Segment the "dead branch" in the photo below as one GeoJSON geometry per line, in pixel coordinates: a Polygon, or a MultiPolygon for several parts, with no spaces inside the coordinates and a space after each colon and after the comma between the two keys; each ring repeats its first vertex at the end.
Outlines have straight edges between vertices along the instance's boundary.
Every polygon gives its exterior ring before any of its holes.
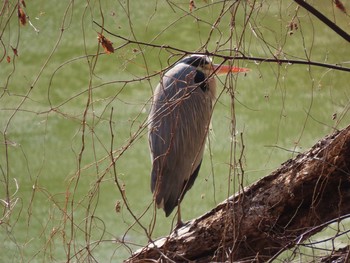
{"type": "Polygon", "coordinates": [[[350,258],[349,255],[350,249],[349,251],[350,245],[346,246],[334,251],[329,255],[321,258],[319,262],[324,263],[348,263],[350,258]]]}
{"type": "MultiPolygon", "coordinates": [[[[255,63],[272,63],[294,65],[306,65],[336,70],[341,71],[350,72],[350,68],[342,65],[319,62],[315,61],[299,59],[294,59],[288,58],[282,59],[274,57],[272,58],[268,58],[251,56],[247,56],[238,50],[235,50],[236,54],[233,56],[225,55],[214,52],[213,53],[208,51],[204,52],[199,52],[197,51],[193,52],[183,49],[168,45],[160,45],[144,42],[136,41],[114,33],[105,28],[95,21],[92,22],[99,27],[104,31],[112,36],[122,40],[125,43],[115,49],[116,50],[122,48],[130,44],[136,44],[142,46],[156,48],[160,50],[166,50],[170,53],[180,55],[183,57],[187,55],[192,55],[196,54],[207,55],[213,57],[220,58],[224,60],[239,60],[252,61],[255,63]]],[[[163,69],[164,72],[173,65],[171,65],[167,68],[163,69]]],[[[160,74],[157,73],[153,75],[160,74]]]]}
{"type": "Polygon", "coordinates": [[[200,217],[189,222],[184,226],[166,237],[151,243],[133,255],[127,262],[167,262],[171,260],[179,262],[197,261],[195,262],[252,260],[265,262],[274,258],[281,252],[300,243],[322,229],[327,226],[327,222],[350,213],[350,139],[350,126],[344,129],[326,137],[318,142],[308,151],[284,163],[279,169],[220,204],[209,212],[200,217]]]}
{"type": "Polygon", "coordinates": [[[349,42],[350,42],[350,35],[338,26],[324,15],[315,8],[303,0],[294,0],[297,4],[301,6],[311,13],[326,25],[344,39],[349,42]]]}

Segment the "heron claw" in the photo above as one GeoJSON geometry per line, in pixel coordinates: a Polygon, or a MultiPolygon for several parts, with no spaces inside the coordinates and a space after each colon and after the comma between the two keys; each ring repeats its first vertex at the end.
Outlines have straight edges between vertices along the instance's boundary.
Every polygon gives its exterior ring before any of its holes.
{"type": "Polygon", "coordinates": [[[180,220],[181,221],[177,221],[177,222],[174,229],[173,228],[173,232],[175,235],[179,235],[178,234],[181,228],[185,226],[186,225],[188,224],[186,223],[185,223],[180,220]]]}
{"type": "Polygon", "coordinates": [[[175,231],[176,230],[184,226],[186,224],[184,223],[180,220],[181,221],[178,221],[175,227],[175,231]]]}

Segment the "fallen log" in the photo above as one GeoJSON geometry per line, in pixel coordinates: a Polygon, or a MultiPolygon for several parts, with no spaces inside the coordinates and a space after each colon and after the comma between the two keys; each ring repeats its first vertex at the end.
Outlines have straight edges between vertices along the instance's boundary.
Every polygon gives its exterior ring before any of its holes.
{"type": "Polygon", "coordinates": [[[326,227],[327,223],[334,219],[347,217],[350,211],[350,126],[344,129],[326,137],[315,144],[310,150],[295,157],[282,164],[280,168],[225,201],[204,215],[188,222],[168,236],[159,240],[153,241],[130,257],[126,262],[186,262],[190,261],[203,262],[246,261],[264,262],[274,259],[282,252],[298,244],[326,227]]]}

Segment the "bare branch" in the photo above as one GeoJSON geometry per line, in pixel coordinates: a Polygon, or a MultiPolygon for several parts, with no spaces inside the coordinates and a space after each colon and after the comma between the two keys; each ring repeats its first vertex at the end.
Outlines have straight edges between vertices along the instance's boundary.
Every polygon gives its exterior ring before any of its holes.
{"type": "Polygon", "coordinates": [[[350,125],[343,130],[328,136],[317,143],[308,151],[286,162],[277,170],[236,195],[231,197],[204,215],[187,223],[184,227],[177,229],[170,235],[153,243],[136,253],[128,262],[134,262],[141,259],[162,260],[162,255],[159,251],[176,262],[184,262],[188,260],[196,260],[196,262],[249,260],[265,261],[274,259],[283,251],[301,243],[308,238],[321,230],[329,224],[349,217],[350,209],[350,203],[346,201],[350,198],[350,125]]]}
{"type": "Polygon", "coordinates": [[[303,0],[294,0],[295,2],[304,8],[315,16],[321,21],[325,24],[331,29],[344,39],[349,42],[350,42],[350,35],[343,30],[325,16],[320,12],[312,6],[305,1],[303,0]]]}
{"type": "MultiPolygon", "coordinates": [[[[236,53],[242,55],[229,56],[216,53],[206,52],[191,52],[187,50],[178,48],[168,45],[160,45],[138,41],[132,40],[117,34],[113,33],[107,29],[103,28],[104,31],[113,36],[126,41],[126,44],[136,44],[156,48],[162,49],[179,52],[183,56],[187,55],[198,54],[209,55],[209,56],[221,58],[225,60],[244,60],[257,62],[272,63],[296,65],[307,65],[320,67],[338,70],[343,71],[350,72],[350,68],[332,64],[318,62],[306,60],[294,59],[284,59],[272,58],[250,57],[243,54],[237,50],[235,50],[236,53]]],[[[103,27],[95,21],[92,22],[101,28],[103,27]]],[[[122,47],[126,46],[124,44],[122,47]]]]}

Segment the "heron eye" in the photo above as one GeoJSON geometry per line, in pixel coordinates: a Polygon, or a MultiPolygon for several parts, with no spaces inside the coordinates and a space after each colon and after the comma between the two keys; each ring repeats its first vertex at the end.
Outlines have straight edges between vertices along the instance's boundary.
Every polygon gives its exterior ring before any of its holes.
{"type": "Polygon", "coordinates": [[[194,82],[197,84],[199,84],[199,87],[205,92],[206,92],[208,88],[206,80],[206,77],[204,73],[198,70],[196,70],[196,74],[194,78],[194,82]]]}

